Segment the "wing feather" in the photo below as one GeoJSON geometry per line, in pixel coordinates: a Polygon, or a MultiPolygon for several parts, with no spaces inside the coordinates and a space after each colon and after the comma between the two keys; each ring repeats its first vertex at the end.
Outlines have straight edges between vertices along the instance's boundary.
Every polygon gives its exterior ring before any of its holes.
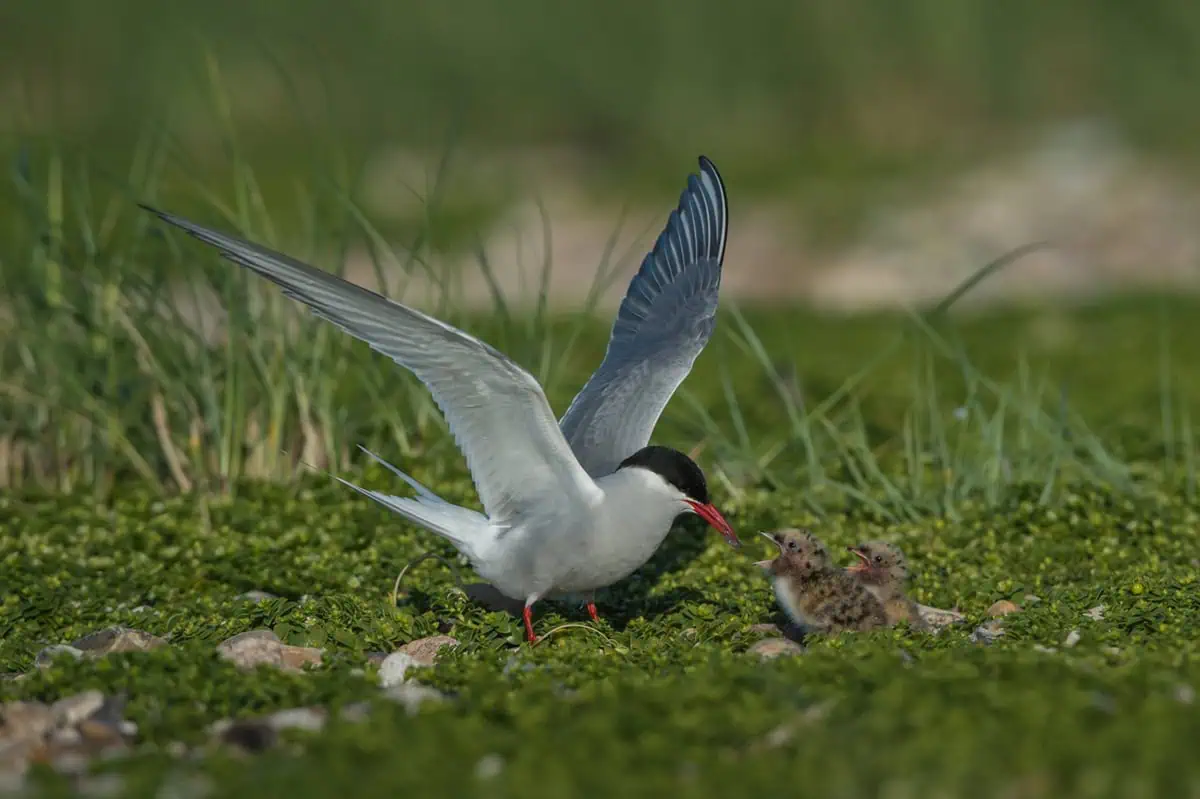
{"type": "Polygon", "coordinates": [[[582,467],[594,478],[610,473],[627,457],[646,445],[664,408],[711,337],[715,322],[728,224],[727,200],[723,182],[711,161],[701,155],[699,174],[691,174],[676,209],[630,283],[617,315],[603,362],[572,402],[559,425],[582,467]]]}
{"type": "Polygon", "coordinates": [[[413,372],[430,391],[466,459],[481,501],[491,521],[501,524],[549,499],[561,502],[564,496],[582,504],[594,502],[600,491],[575,458],[559,428],[542,389],[532,375],[491,346],[454,327],[344,279],[267,248],[204,227],[177,216],[142,206],[167,222],[220,251],[221,255],[279,286],[284,294],[307,305],[313,312],[413,372]]]}

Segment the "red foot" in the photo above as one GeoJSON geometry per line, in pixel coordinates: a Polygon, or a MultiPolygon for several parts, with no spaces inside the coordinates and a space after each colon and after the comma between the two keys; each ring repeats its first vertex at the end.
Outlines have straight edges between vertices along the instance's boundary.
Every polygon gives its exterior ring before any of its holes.
{"type": "Polygon", "coordinates": [[[523,616],[527,637],[527,641],[532,644],[538,641],[533,631],[532,618],[531,606],[525,606],[523,612],[523,616]]]}
{"type": "Polygon", "coordinates": [[[594,602],[587,602],[587,609],[591,619],[595,622],[599,622],[599,616],[594,602]]]}

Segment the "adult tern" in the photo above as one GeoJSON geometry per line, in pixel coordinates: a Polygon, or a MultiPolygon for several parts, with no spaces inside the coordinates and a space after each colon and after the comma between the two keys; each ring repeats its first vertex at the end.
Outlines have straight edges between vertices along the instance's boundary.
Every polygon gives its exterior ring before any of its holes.
{"type": "Polygon", "coordinates": [[[314,313],[413,372],[431,392],[467,462],[484,514],[449,503],[403,472],[363,449],[414,489],[414,497],[397,497],[337,480],[451,542],[470,562],[475,571],[504,595],[524,602],[523,618],[528,640],[533,643],[532,606],[545,596],[584,595],[592,618],[597,619],[593,592],[625,578],[649,559],[681,514],[697,514],[735,546],[741,545],[733,529],[711,502],[703,471],[685,453],[647,443],[657,418],[712,333],[727,229],[725,189],[713,164],[702,156],[700,175],[692,175],[676,209],[631,282],[619,310],[604,360],[558,424],[539,383],[531,374],[491,346],[449,324],[286,255],[142,204],[144,208],[281,288],[283,294],[308,306],[314,313]]]}

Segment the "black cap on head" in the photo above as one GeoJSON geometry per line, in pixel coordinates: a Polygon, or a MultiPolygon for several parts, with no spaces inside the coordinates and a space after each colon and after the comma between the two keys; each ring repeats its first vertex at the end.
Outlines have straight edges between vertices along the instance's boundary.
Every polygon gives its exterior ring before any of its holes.
{"type": "Polygon", "coordinates": [[[710,500],[705,477],[699,466],[686,455],[674,449],[652,445],[643,448],[627,458],[620,464],[619,469],[629,466],[636,466],[656,473],[667,482],[678,489],[686,496],[700,503],[708,504],[710,500]]]}

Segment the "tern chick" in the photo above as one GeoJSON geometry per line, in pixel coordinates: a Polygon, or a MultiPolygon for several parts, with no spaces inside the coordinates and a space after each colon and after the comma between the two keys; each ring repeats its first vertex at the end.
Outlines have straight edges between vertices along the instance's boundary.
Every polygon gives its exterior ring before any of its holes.
{"type": "Polygon", "coordinates": [[[923,630],[928,628],[915,603],[907,594],[906,586],[909,575],[906,558],[898,546],[881,541],[868,541],[848,548],[860,561],[845,570],[852,575],[883,604],[889,625],[893,625],[906,620],[913,629],[923,630]]]}
{"type": "Polygon", "coordinates": [[[758,563],[772,575],[777,601],[794,623],[808,630],[825,633],[834,633],[846,630],[863,631],[885,626],[887,621],[882,603],[850,574],[835,566],[825,545],[810,532],[803,530],[786,530],[773,533],[760,533],[779,547],[779,555],[771,560],[758,563]]]}

